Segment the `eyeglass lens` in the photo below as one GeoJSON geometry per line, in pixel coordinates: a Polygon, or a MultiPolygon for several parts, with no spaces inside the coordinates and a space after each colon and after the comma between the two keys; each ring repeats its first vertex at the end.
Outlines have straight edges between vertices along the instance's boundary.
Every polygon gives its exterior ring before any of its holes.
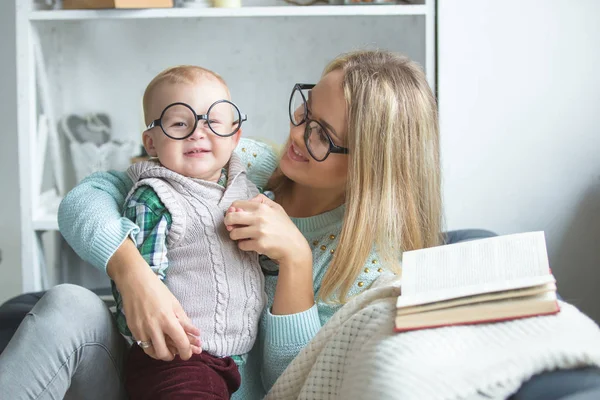
{"type": "Polygon", "coordinates": [[[292,123],[297,126],[303,123],[307,116],[307,111],[306,98],[300,89],[296,88],[293,92],[290,101],[290,108],[289,112],[292,123]]]}
{"type": "Polygon", "coordinates": [[[308,149],[312,156],[318,161],[322,161],[327,157],[330,147],[330,143],[326,133],[323,128],[318,122],[314,121],[310,121],[307,125],[305,129],[305,142],[308,149]]]}

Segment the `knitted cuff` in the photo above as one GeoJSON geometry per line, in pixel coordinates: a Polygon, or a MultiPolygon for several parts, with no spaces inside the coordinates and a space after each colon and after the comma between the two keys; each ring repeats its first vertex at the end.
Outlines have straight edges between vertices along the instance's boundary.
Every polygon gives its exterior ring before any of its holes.
{"type": "Polygon", "coordinates": [[[107,264],[112,256],[128,236],[133,233],[135,235],[139,231],[139,227],[127,218],[123,217],[116,221],[112,221],[101,229],[90,245],[89,262],[94,266],[100,269],[106,270],[107,264]]]}
{"type": "Polygon", "coordinates": [[[321,324],[316,303],[309,309],[299,313],[287,315],[275,315],[271,314],[270,310],[267,310],[266,322],[267,326],[266,333],[266,338],[267,346],[303,346],[311,340],[321,328],[321,324]]]}

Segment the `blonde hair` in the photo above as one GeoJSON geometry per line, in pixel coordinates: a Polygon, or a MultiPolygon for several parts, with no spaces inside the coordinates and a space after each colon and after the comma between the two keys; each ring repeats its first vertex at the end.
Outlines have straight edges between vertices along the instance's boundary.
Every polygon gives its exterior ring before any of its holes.
{"type": "Polygon", "coordinates": [[[191,84],[198,83],[201,79],[212,78],[223,84],[229,96],[229,90],[226,82],[220,75],[210,70],[198,66],[188,65],[181,65],[168,68],[159,73],[156,77],[153,78],[146,88],[143,97],[143,107],[145,124],[149,124],[149,108],[153,92],[159,85],[166,82],[173,84],[184,83],[191,84]]]}
{"type": "MultiPolygon", "coordinates": [[[[323,279],[319,295],[321,299],[346,302],[348,293],[363,268],[374,245],[382,263],[396,273],[400,273],[400,260],[402,251],[431,247],[441,243],[442,212],[438,117],[436,102],[422,69],[408,58],[387,51],[358,51],[339,56],[326,67],[323,75],[339,69],[343,72],[343,91],[347,103],[349,164],[345,201],[346,206],[343,225],[334,257],[323,279]]],[[[290,183],[289,179],[282,178],[280,170],[272,180],[274,191],[286,191],[290,183]]]]}

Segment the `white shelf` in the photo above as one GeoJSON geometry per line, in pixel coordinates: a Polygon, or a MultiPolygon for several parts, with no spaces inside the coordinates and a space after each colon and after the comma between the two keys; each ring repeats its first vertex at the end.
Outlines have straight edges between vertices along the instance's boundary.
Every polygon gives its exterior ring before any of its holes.
{"type": "Polygon", "coordinates": [[[57,231],[59,230],[57,218],[57,215],[37,215],[33,220],[33,229],[36,231],[57,231]]]}
{"type": "Polygon", "coordinates": [[[149,19],[164,18],[193,18],[226,17],[293,17],[342,16],[377,16],[420,15],[425,16],[428,8],[424,5],[350,5],[334,6],[324,5],[322,6],[274,6],[230,8],[181,8],[159,9],[129,10],[65,10],[33,11],[29,13],[29,19],[33,21],[90,20],[106,19],[111,20],[149,19]]]}

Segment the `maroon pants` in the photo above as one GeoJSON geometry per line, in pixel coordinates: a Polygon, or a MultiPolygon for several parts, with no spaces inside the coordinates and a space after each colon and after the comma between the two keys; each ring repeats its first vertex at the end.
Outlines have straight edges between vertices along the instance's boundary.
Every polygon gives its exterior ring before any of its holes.
{"type": "Polygon", "coordinates": [[[150,358],[137,344],[133,344],[129,354],[125,369],[125,384],[126,390],[131,400],[157,400],[206,399],[229,399],[241,384],[241,378],[237,366],[231,357],[219,358],[204,352],[198,355],[194,354],[189,360],[184,361],[177,355],[173,361],[167,362],[150,358]]]}

